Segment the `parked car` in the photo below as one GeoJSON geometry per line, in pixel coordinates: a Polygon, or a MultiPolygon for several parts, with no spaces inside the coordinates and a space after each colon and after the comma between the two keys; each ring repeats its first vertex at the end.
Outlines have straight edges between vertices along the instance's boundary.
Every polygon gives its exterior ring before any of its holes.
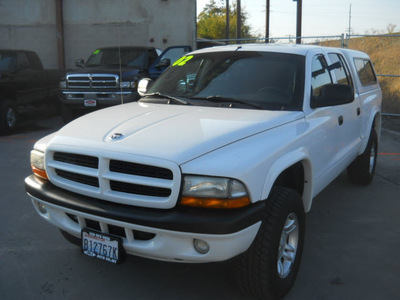
{"type": "Polygon", "coordinates": [[[162,52],[158,49],[151,47],[109,47],[96,49],[86,62],[82,59],[76,60],[76,66],[81,69],[73,71],[67,73],[65,78],[60,83],[60,99],[62,103],[62,114],[63,120],[67,123],[79,116],[92,111],[119,104],[123,104],[139,100],[137,86],[138,80],[144,77],[150,77],[155,79],[168,67],[172,60],[177,59],[187,52],[191,51],[191,48],[187,46],[177,46],[168,48],[162,52]],[[159,61],[159,56],[165,60],[159,61]]]}
{"type": "Polygon", "coordinates": [[[293,285],[300,265],[304,242],[306,213],[311,209],[314,197],[346,169],[351,183],[367,186],[373,178],[376,165],[380,132],[382,93],[369,57],[365,53],[344,49],[297,45],[246,45],[242,44],[204,49],[186,54],[175,62],[155,82],[145,78],[139,83],[140,101],[99,111],[75,120],[58,131],[38,141],[31,153],[32,175],[26,178],[25,187],[38,214],[59,229],[68,240],[78,244],[84,254],[114,263],[121,262],[126,254],[173,262],[201,263],[231,260],[235,263],[239,286],[261,298],[274,299],[283,297],[293,285]]]}
{"type": "Polygon", "coordinates": [[[0,134],[6,134],[11,132],[16,128],[20,114],[37,107],[47,105],[56,106],[59,81],[65,72],[62,70],[44,70],[42,63],[38,55],[34,51],[20,50],[0,50],[0,134]]]}

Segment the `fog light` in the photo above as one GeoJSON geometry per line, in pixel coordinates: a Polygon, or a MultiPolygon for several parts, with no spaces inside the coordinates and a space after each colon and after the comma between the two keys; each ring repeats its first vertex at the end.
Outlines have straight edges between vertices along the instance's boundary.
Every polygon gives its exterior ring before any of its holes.
{"type": "Polygon", "coordinates": [[[208,243],[202,240],[196,239],[194,239],[193,243],[196,251],[201,254],[205,254],[209,252],[210,248],[208,243]]]}
{"type": "Polygon", "coordinates": [[[47,214],[47,212],[46,208],[44,204],[40,202],[38,202],[38,207],[39,211],[43,214],[47,214]]]}

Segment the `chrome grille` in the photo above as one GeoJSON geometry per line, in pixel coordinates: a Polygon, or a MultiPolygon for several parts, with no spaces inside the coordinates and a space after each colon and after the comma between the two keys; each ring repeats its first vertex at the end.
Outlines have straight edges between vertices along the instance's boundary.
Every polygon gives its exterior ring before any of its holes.
{"type": "Polygon", "coordinates": [[[68,88],[114,88],[118,87],[119,80],[119,76],[111,74],[71,74],[66,76],[67,84],[68,88]]]}

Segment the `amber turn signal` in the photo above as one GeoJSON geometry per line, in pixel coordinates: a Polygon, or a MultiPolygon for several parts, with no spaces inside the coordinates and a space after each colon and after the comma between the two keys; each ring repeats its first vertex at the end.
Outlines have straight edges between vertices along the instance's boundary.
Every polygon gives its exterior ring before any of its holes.
{"type": "Polygon", "coordinates": [[[49,180],[49,179],[45,170],[40,169],[35,167],[36,166],[31,165],[33,173],[37,176],[43,179],[48,180],[49,180]]]}
{"type": "Polygon", "coordinates": [[[193,197],[183,196],[180,202],[181,205],[195,207],[209,208],[224,209],[230,209],[243,207],[249,205],[250,201],[248,197],[235,198],[231,199],[208,198],[193,197]]]}

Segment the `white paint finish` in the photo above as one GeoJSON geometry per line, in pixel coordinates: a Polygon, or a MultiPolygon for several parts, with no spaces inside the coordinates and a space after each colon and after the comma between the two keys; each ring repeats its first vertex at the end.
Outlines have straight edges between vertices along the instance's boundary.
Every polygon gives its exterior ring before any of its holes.
{"type": "Polygon", "coordinates": [[[164,159],[180,164],[236,141],[286,123],[292,122],[303,117],[303,112],[288,112],[221,108],[140,103],[130,103],[93,113],[72,122],[59,131],[53,142],[60,145],[72,145],[76,144],[83,148],[94,147],[106,151],[121,152],[164,159]],[[109,137],[114,133],[122,133],[125,138],[112,141],[109,137]]]}
{"type": "Polygon", "coordinates": [[[137,230],[157,235],[153,239],[146,241],[123,238],[123,246],[127,254],[145,257],[158,260],[185,263],[203,263],[227,260],[240,254],[248,249],[260,228],[261,222],[257,222],[252,225],[237,232],[229,234],[209,234],[182,232],[161,229],[137,225],[91,215],[50,204],[44,203],[47,211],[46,214],[41,213],[38,208],[39,199],[32,197],[32,202],[38,214],[48,222],[77,237],[81,235],[81,226],[67,217],[66,213],[77,215],[79,219],[88,218],[106,224],[122,227],[127,231],[137,230]],[[193,239],[200,239],[207,242],[210,246],[210,251],[206,254],[200,254],[194,250],[193,239]]]}
{"type": "MultiPolygon", "coordinates": [[[[95,155],[102,158],[119,157],[123,160],[161,166],[172,169],[174,173],[184,174],[228,177],[240,180],[246,187],[252,202],[268,200],[268,196],[275,181],[282,172],[297,163],[301,163],[305,170],[303,201],[306,212],[310,210],[313,198],[343,171],[360,152],[367,137],[363,137],[362,128],[371,128],[374,116],[380,114],[381,102],[381,92],[378,86],[367,93],[355,89],[356,97],[352,103],[312,109],[310,105],[311,75],[311,60],[314,55],[336,52],[346,53],[347,63],[352,65],[352,57],[362,54],[358,52],[307,46],[274,46],[242,45],[217,48],[195,52],[240,51],[266,51],[290,53],[306,56],[304,99],[303,111],[292,112],[193,106],[140,103],[134,103],[116,106],[87,115],[74,121],[63,128],[56,134],[38,142],[37,147],[43,150],[47,144],[46,162],[51,169],[51,151],[63,151],[95,155]],[[121,139],[111,139],[111,135],[117,133],[124,135],[121,139]],[[357,109],[361,105],[361,115],[357,117],[357,109]],[[338,121],[340,116],[344,117],[342,126],[338,121]]],[[[156,259],[169,259],[173,257],[189,261],[196,261],[192,256],[181,253],[179,249],[192,250],[185,233],[176,233],[157,231],[164,238],[160,252],[153,254],[153,248],[143,248],[143,253],[134,249],[132,253],[156,259]],[[180,245],[178,249],[173,245],[180,245]]],[[[258,227],[257,223],[250,228],[245,228],[242,232],[249,230],[248,240],[243,240],[244,234],[240,233],[234,239],[222,237],[214,258],[210,260],[200,258],[198,261],[222,260],[230,257],[222,253],[232,246],[234,255],[246,250],[256,234],[258,227]],[[238,251],[238,242],[244,242],[238,251]]],[[[146,206],[153,208],[172,208],[178,199],[181,177],[172,185],[173,195],[170,200],[163,204],[132,199],[132,205],[146,206]]],[[[61,216],[57,216],[57,209],[52,223],[67,230],[61,216]]],[[[67,189],[84,194],[77,184],[70,183],[67,189]]],[[[117,198],[105,198],[101,192],[100,199],[118,202],[117,198]]],[[[204,237],[212,243],[214,237],[204,237]]],[[[75,228],[69,231],[76,235],[75,228]]],[[[134,228],[139,228],[134,224],[128,224],[134,228]]],[[[354,68],[350,68],[355,78],[354,68]]],[[[62,186],[62,182],[54,181],[62,186]]],[[[50,179],[55,175],[50,173],[50,179]]]]}

